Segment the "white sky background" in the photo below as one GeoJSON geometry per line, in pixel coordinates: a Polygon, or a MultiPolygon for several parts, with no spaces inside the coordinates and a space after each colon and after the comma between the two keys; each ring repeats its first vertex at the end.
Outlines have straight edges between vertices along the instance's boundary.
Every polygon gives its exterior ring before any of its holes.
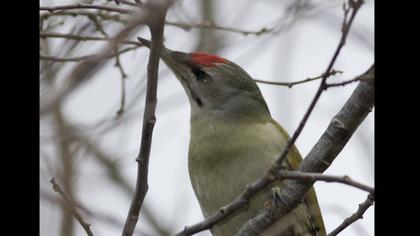
{"type": "MultiPolygon", "coordinates": [[[[157,121],[154,130],[149,170],[149,189],[144,202],[159,219],[160,223],[174,232],[202,219],[201,213],[190,184],[187,169],[187,157],[189,137],[189,104],[181,86],[165,65],[161,62],[158,92],[157,121]]],[[[225,47],[218,54],[240,65],[254,78],[276,81],[294,81],[320,75],[326,68],[338,43],[343,15],[341,7],[342,1],[331,1],[328,8],[319,15],[300,20],[289,31],[276,35],[248,36],[225,32],[217,32],[223,35],[225,47]]],[[[106,151],[118,164],[126,180],[134,187],[137,169],[136,158],[139,148],[143,114],[144,94],[135,100],[137,105],[127,110],[123,118],[129,117],[117,127],[113,121],[120,102],[120,74],[111,60],[107,66],[95,75],[93,79],[70,98],[64,108],[64,114],[72,123],[82,126],[85,134],[99,143],[99,147],[106,151]],[[105,120],[104,126],[116,126],[99,139],[95,139],[98,129],[93,128],[98,122],[105,120]]],[[[105,213],[124,222],[131,200],[107,179],[106,173],[94,159],[82,153],[74,161],[78,169],[74,181],[77,199],[91,210],[105,213]]],[[[336,81],[350,79],[366,71],[374,61],[374,2],[367,0],[356,17],[345,46],[339,56],[334,68],[345,73],[329,79],[336,81]],[[356,32],[364,38],[356,37],[356,32]]],[[[257,30],[278,25],[285,6],[291,1],[251,1],[217,0],[215,23],[222,25],[247,30],[257,30]]],[[[374,116],[372,112],[363,123],[326,173],[338,175],[346,174],[358,181],[374,186],[374,154],[373,150],[374,130],[374,116]]],[[[294,132],[314,95],[319,82],[312,82],[290,88],[259,84],[274,119],[281,123],[290,134],[294,132]]],[[[315,187],[328,233],[355,211],[360,203],[366,199],[367,194],[357,189],[335,183],[316,183],[315,187]]],[[[307,154],[355,88],[356,84],[330,89],[324,93],[296,143],[303,156],[307,154]]],[[[128,104],[134,99],[145,79],[148,50],[141,47],[136,52],[125,54],[120,58],[129,77],[126,83],[128,104]]],[[[194,49],[198,36],[198,30],[185,31],[179,28],[165,26],[165,45],[173,50],[188,51],[194,49]]],[[[41,200],[41,211],[40,234],[46,236],[59,234],[60,211],[51,204],[41,200]]],[[[168,20],[187,22],[200,22],[197,0],[185,0],[177,3],[168,14],[168,20]]],[[[374,205],[365,213],[363,218],[340,234],[344,236],[361,235],[374,235],[374,205]]],[[[47,155],[41,155],[41,189],[52,192],[49,180],[52,176],[45,164],[46,158],[54,162],[55,152],[49,146],[49,139],[41,138],[41,146],[47,155]]],[[[91,219],[86,219],[91,225],[95,235],[105,236],[120,235],[122,230],[91,219]]],[[[54,133],[47,120],[41,122],[41,137],[49,137],[54,133]]],[[[141,216],[137,228],[155,235],[141,216]]],[[[73,1],[41,1],[40,6],[63,5],[73,1]]],[[[79,224],[75,225],[77,236],[85,234],[79,224]]],[[[68,68],[58,75],[58,81],[66,78],[68,68]]],[[[148,39],[150,34],[143,29],[137,34],[148,39]]],[[[84,55],[95,50],[87,48],[79,54],[84,55]]],[[[60,48],[60,40],[55,40],[55,46],[60,48]]],[[[313,1],[314,4],[326,1],[313,1]]],[[[198,235],[210,235],[206,232],[198,235]]]]}

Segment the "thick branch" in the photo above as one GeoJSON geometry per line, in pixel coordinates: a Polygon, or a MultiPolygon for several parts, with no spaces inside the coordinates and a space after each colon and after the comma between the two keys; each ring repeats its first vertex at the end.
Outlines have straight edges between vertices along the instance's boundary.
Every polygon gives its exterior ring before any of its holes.
{"type": "Polygon", "coordinates": [[[370,194],[369,194],[367,198],[363,203],[359,204],[358,210],[351,216],[347,218],[335,229],[330,233],[329,232],[328,236],[334,236],[338,234],[343,230],[356,221],[363,218],[363,215],[369,207],[373,205],[374,201],[374,194],[372,193],[370,194]]]}
{"type": "MultiPolygon", "coordinates": [[[[333,119],[327,129],[306,157],[299,166],[298,170],[304,172],[314,172],[321,173],[325,171],[344,147],[357,128],[374,107],[374,65],[366,73],[360,76],[361,81],[351,96],[343,107],[333,119]]],[[[301,202],[307,192],[315,181],[290,180],[286,180],[280,192],[279,196],[284,204],[277,206],[250,220],[243,226],[237,235],[256,235],[270,225],[275,221],[287,213],[301,202]]]]}
{"type": "Polygon", "coordinates": [[[136,160],[138,163],[138,167],[136,187],[135,193],[129,211],[123,231],[123,236],[131,236],[137,223],[139,214],[146,194],[148,189],[148,169],[153,130],[156,119],[155,116],[155,112],[157,101],[156,92],[157,90],[158,68],[163,41],[164,21],[169,4],[164,4],[154,3],[156,4],[150,4],[151,11],[153,8],[154,17],[148,21],[151,34],[151,47],[149,55],[149,60],[147,68],[148,72],[147,79],[147,86],[145,108],[143,119],[143,126],[140,151],[136,160]]]}

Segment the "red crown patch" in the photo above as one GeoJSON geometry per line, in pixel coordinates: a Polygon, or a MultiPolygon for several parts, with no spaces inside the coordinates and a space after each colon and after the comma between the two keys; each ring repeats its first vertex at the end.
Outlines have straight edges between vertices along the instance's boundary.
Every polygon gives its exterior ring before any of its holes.
{"type": "Polygon", "coordinates": [[[202,52],[193,52],[195,53],[191,53],[191,63],[197,65],[201,66],[210,67],[215,66],[216,63],[226,63],[227,61],[227,60],[218,56],[202,52]]]}

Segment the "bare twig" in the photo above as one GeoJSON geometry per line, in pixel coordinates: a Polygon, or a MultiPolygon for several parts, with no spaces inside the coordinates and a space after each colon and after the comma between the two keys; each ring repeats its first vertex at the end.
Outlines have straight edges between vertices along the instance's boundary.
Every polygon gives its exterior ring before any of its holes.
{"type": "MultiPolygon", "coordinates": [[[[123,222],[119,219],[116,218],[111,215],[105,214],[107,213],[94,212],[88,209],[84,206],[77,202],[74,203],[74,204],[76,208],[80,210],[83,213],[88,216],[92,219],[95,219],[104,223],[107,225],[115,226],[114,227],[120,230],[123,226],[123,222]]],[[[62,200],[45,191],[40,191],[40,199],[47,202],[58,205],[63,205],[67,204],[62,200]]],[[[135,233],[135,235],[142,236],[151,236],[145,232],[138,229],[137,229],[135,233]]]]}
{"type": "Polygon", "coordinates": [[[103,12],[95,12],[84,10],[67,10],[65,11],[60,11],[49,13],[51,12],[44,13],[40,15],[40,20],[44,20],[50,18],[48,17],[57,16],[73,16],[71,17],[84,16],[90,18],[92,21],[92,17],[97,18],[99,17],[102,20],[112,21],[120,23],[127,23],[128,21],[129,20],[121,19],[121,15],[118,13],[113,14],[109,13],[107,14],[103,12]]]}
{"type": "MultiPolygon", "coordinates": [[[[186,31],[189,31],[194,28],[206,29],[213,30],[217,30],[241,34],[246,36],[249,35],[254,35],[259,36],[268,33],[272,32],[271,28],[264,27],[258,30],[246,30],[230,27],[215,24],[214,22],[191,23],[187,23],[171,21],[165,20],[165,24],[169,26],[176,27],[180,28],[186,31]]],[[[42,19],[49,18],[47,17],[58,15],[67,15],[72,16],[83,15],[90,18],[93,14],[91,12],[73,11],[62,11],[58,12],[53,12],[42,15],[42,19]]],[[[105,20],[110,20],[121,23],[126,23],[127,21],[123,19],[118,15],[114,15],[94,14],[97,16],[105,20]]],[[[129,11],[124,13],[132,13],[132,10],[127,10],[129,11]]],[[[73,8],[76,9],[78,8],[73,8]]]]}
{"type": "Polygon", "coordinates": [[[152,41],[149,56],[149,60],[147,68],[148,72],[147,79],[147,85],[144,114],[143,119],[143,126],[140,151],[136,160],[138,163],[138,168],[135,193],[128,213],[122,236],[131,236],[135,228],[143,201],[148,189],[148,168],[154,123],[156,122],[155,113],[157,102],[156,91],[157,93],[158,73],[158,69],[161,51],[163,43],[163,38],[164,22],[167,10],[170,2],[169,1],[163,4],[149,2],[148,6],[153,10],[154,18],[148,21],[148,25],[151,33],[152,41]]]}
{"type": "MultiPolygon", "coordinates": [[[[79,62],[85,60],[93,59],[98,55],[91,55],[75,57],[60,57],[44,55],[40,55],[40,59],[43,60],[53,61],[58,62],[79,62]]],[[[121,55],[121,54],[140,48],[137,46],[133,47],[128,47],[119,51],[118,53],[121,55]]],[[[114,52],[104,57],[103,59],[106,59],[111,58],[116,56],[116,53],[114,52]]]]}
{"type": "MultiPolygon", "coordinates": [[[[322,79],[322,75],[320,76],[315,77],[311,78],[308,78],[303,80],[292,82],[278,82],[261,80],[257,79],[252,79],[255,81],[259,83],[268,84],[272,85],[285,86],[289,88],[292,88],[294,85],[301,84],[309,82],[316,80],[322,79]]],[[[333,69],[328,76],[332,76],[338,73],[344,73],[341,71],[337,71],[333,69]]]]}
{"type": "Polygon", "coordinates": [[[120,109],[116,112],[117,116],[119,116],[123,114],[125,106],[125,101],[126,93],[125,84],[125,80],[127,77],[127,75],[124,70],[120,60],[120,54],[118,51],[118,47],[116,47],[115,51],[116,57],[116,61],[115,66],[119,68],[121,75],[121,92],[120,109]]]}
{"type": "MultiPolygon", "coordinates": [[[[67,34],[55,32],[40,32],[40,34],[39,34],[41,38],[64,38],[73,40],[86,41],[111,41],[112,39],[106,37],[86,36],[74,34],[67,34]]],[[[131,45],[142,46],[142,44],[138,42],[134,41],[125,40],[118,43],[123,44],[127,44],[131,45]]]]}
{"type": "MultiPolygon", "coordinates": [[[[347,13],[345,13],[345,18],[343,22],[342,35],[334,54],[327,67],[326,71],[323,73],[321,83],[309,107],[295,132],[289,140],[273,166],[267,171],[265,175],[260,178],[255,182],[246,187],[244,191],[232,202],[224,206],[210,216],[205,220],[189,227],[185,227],[185,229],[176,235],[190,235],[210,228],[232,214],[239,209],[247,204],[251,198],[253,196],[260,191],[276,180],[275,174],[280,168],[283,161],[296,141],[321,95],[326,85],[326,80],[330,74],[333,66],[342,48],[343,47],[351,25],[363,1],[359,0],[351,6],[353,10],[350,18],[347,22],[347,13]]],[[[249,235],[255,235],[263,230],[270,225],[265,222],[263,224],[259,224],[258,233],[254,230],[249,230],[249,224],[246,225],[244,229],[240,231],[239,235],[243,234],[243,230],[253,232],[249,235]]],[[[277,218],[272,218],[270,224],[277,218]]]]}
{"type": "Polygon", "coordinates": [[[181,28],[187,31],[191,30],[193,28],[201,28],[206,29],[219,30],[242,34],[246,36],[249,35],[254,35],[259,36],[265,33],[269,33],[272,30],[264,27],[259,30],[255,31],[243,30],[235,28],[223,26],[218,25],[213,22],[193,23],[185,23],[169,21],[166,21],[165,24],[172,26],[181,28]]]}
{"type": "Polygon", "coordinates": [[[90,228],[90,224],[86,223],[80,215],[72,202],[65,194],[58,184],[55,181],[53,177],[50,181],[51,185],[52,183],[53,189],[54,191],[59,193],[65,201],[68,207],[73,215],[78,221],[83,228],[89,236],[93,236],[93,234],[90,228]]]}
{"type": "Polygon", "coordinates": [[[296,171],[283,170],[279,170],[281,171],[276,172],[276,178],[280,180],[287,179],[296,179],[310,181],[315,182],[313,181],[335,182],[345,184],[362,190],[366,191],[370,193],[374,193],[374,188],[358,182],[353,180],[348,176],[338,176],[328,175],[316,173],[296,171]]]}
{"type": "Polygon", "coordinates": [[[372,193],[368,195],[366,200],[363,203],[359,204],[358,210],[352,215],[344,220],[339,226],[330,233],[329,232],[328,236],[333,236],[337,235],[343,230],[356,221],[363,218],[363,215],[370,206],[372,206],[375,200],[374,198],[374,194],[372,193]]]}
{"type": "Polygon", "coordinates": [[[332,83],[327,83],[326,85],[326,89],[332,87],[336,87],[348,85],[348,84],[353,83],[361,80],[360,79],[359,77],[357,78],[356,78],[348,80],[342,82],[332,83]]]}
{"type": "Polygon", "coordinates": [[[51,7],[40,7],[39,10],[44,11],[55,12],[53,11],[63,10],[82,9],[96,9],[108,11],[121,13],[124,14],[129,14],[135,12],[132,10],[125,9],[113,7],[101,5],[81,4],[75,4],[73,5],[66,5],[51,7]]]}

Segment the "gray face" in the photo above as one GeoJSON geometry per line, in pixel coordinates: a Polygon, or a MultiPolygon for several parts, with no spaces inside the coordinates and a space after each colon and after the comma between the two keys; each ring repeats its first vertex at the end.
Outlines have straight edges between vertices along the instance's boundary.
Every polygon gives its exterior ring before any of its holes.
{"type": "Polygon", "coordinates": [[[237,65],[227,60],[204,53],[205,57],[198,60],[192,60],[192,57],[197,54],[191,54],[163,49],[161,57],[174,73],[182,85],[190,101],[192,113],[192,117],[197,116],[205,116],[214,115],[222,117],[246,118],[257,117],[271,117],[266,104],[257,85],[247,73],[237,65]],[[216,60],[210,62],[205,60],[207,55],[211,59],[216,60]]]}
{"type": "Polygon", "coordinates": [[[166,63],[173,71],[183,86],[190,99],[191,105],[203,109],[222,109],[234,102],[235,98],[250,99],[255,98],[262,99],[261,95],[257,86],[248,74],[237,65],[229,61],[219,62],[210,65],[194,64],[191,60],[191,54],[180,52],[170,51],[168,49],[166,55],[162,57],[166,63]]]}

